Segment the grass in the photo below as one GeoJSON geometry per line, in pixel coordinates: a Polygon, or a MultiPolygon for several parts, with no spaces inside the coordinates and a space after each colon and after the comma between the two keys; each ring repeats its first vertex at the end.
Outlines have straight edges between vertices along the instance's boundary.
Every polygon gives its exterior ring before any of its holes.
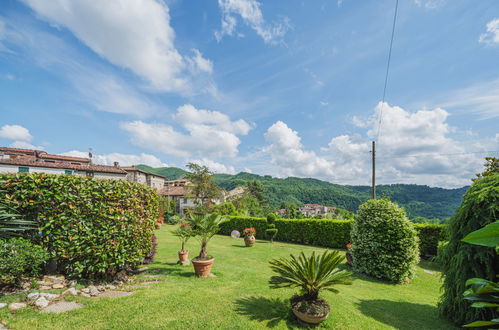
{"type": "MultiPolygon", "coordinates": [[[[159,244],[155,262],[149,266],[151,272],[166,275],[150,288],[135,289],[135,295],[119,298],[88,299],[78,297],[73,299],[85,304],[84,308],[56,315],[40,313],[33,308],[27,308],[11,315],[6,308],[0,310],[0,320],[13,329],[248,329],[269,328],[282,329],[299,327],[290,310],[289,299],[295,291],[291,289],[272,290],[268,288],[268,280],[271,275],[268,262],[271,258],[293,254],[324,250],[320,248],[276,242],[257,241],[254,247],[245,249],[243,240],[222,236],[215,236],[208,246],[209,253],[216,257],[213,272],[218,277],[202,279],[194,277],[192,266],[183,267],[176,265],[179,240],[170,234],[171,226],[164,226],[157,233],[159,244]]],[[[331,313],[329,319],[321,325],[322,328],[337,329],[453,329],[452,325],[438,316],[436,305],[440,291],[440,275],[436,270],[432,275],[423,270],[434,267],[428,263],[422,263],[418,269],[416,278],[409,285],[390,285],[359,275],[352,286],[338,286],[340,294],[326,293],[321,295],[331,303],[331,313]]],[[[190,240],[191,259],[198,250],[198,241],[190,240]]],[[[11,302],[16,296],[0,296],[0,302],[11,302]]]]}

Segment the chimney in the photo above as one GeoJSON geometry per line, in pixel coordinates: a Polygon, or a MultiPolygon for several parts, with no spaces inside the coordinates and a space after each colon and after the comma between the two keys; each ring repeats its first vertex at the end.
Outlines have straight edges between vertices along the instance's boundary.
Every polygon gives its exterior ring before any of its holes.
{"type": "Polygon", "coordinates": [[[113,163],[114,167],[119,168],[120,166],[119,167],[119,162],[116,161],[113,163]]]}

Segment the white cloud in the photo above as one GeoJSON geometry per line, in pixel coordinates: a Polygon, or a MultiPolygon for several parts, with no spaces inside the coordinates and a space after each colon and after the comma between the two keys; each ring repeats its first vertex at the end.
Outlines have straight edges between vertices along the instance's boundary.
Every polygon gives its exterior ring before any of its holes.
{"type": "MultiPolygon", "coordinates": [[[[383,110],[383,117],[380,136],[377,145],[377,175],[379,183],[414,183],[448,187],[462,186],[470,183],[470,179],[480,169],[482,156],[478,155],[462,154],[471,151],[485,151],[487,147],[483,144],[466,145],[449,137],[453,129],[447,124],[448,112],[440,108],[411,112],[396,106],[391,106],[385,103],[383,110]]],[[[375,138],[377,134],[378,120],[381,109],[381,103],[375,108],[373,117],[366,120],[356,119],[357,126],[366,130],[366,139],[359,136],[341,136],[333,138],[329,143],[330,157],[335,158],[335,169],[345,177],[364,184],[369,183],[371,140],[375,138]]]]}
{"type": "Polygon", "coordinates": [[[414,0],[415,4],[419,6],[419,7],[423,7],[427,9],[437,9],[445,5],[447,1],[448,0],[414,0]]]}
{"type": "MultiPolygon", "coordinates": [[[[121,166],[129,166],[142,164],[147,165],[153,167],[166,167],[169,165],[162,162],[159,158],[155,156],[150,154],[142,153],[137,155],[133,154],[111,153],[109,154],[93,154],[92,160],[94,164],[108,165],[110,166],[114,164],[115,161],[119,162],[121,166]]],[[[75,150],[70,151],[60,154],[66,156],[81,157],[88,158],[88,152],[86,152],[75,150]]]]}
{"type": "Polygon", "coordinates": [[[483,43],[492,44],[499,44],[499,18],[497,18],[490,21],[487,25],[487,29],[486,33],[481,34],[479,38],[479,42],[483,43]]]}
{"type": "Polygon", "coordinates": [[[215,173],[226,174],[236,174],[235,168],[232,166],[227,166],[218,162],[208,159],[204,158],[202,159],[193,160],[190,162],[195,163],[201,165],[207,166],[211,171],[215,173]]]}
{"type": "Polygon", "coordinates": [[[40,150],[44,150],[44,147],[40,146],[36,146],[31,144],[31,143],[24,141],[13,141],[9,146],[9,147],[14,148],[29,149],[40,150]]]}
{"type": "Polygon", "coordinates": [[[237,135],[244,135],[248,133],[252,126],[243,120],[231,121],[228,116],[217,111],[199,110],[191,105],[185,105],[178,108],[174,118],[187,132],[187,134],[182,133],[175,128],[169,125],[158,123],[146,123],[142,121],[125,122],[121,124],[121,128],[131,134],[131,142],[136,145],[166,154],[187,158],[199,157],[200,158],[220,158],[233,157],[237,155],[240,141],[237,135]]]}
{"type": "Polygon", "coordinates": [[[194,72],[199,71],[208,73],[212,73],[213,71],[213,62],[203,57],[202,53],[197,49],[193,49],[194,55],[194,56],[188,59],[191,65],[194,72]]]}
{"type": "Polygon", "coordinates": [[[18,125],[3,125],[0,129],[0,138],[3,138],[13,140],[17,140],[21,141],[30,142],[33,138],[28,129],[22,126],[18,125]]]}
{"type": "MultiPolygon", "coordinates": [[[[101,1],[71,0],[54,0],[50,1],[38,0],[22,0],[44,19],[58,26],[66,27],[80,40],[101,57],[118,66],[129,69],[142,78],[150,83],[153,88],[165,91],[184,91],[189,90],[188,78],[184,72],[187,67],[185,58],[179,53],[174,44],[175,33],[170,24],[169,9],[165,2],[153,0],[101,1]]],[[[203,62],[200,69],[205,71],[207,62],[203,62]]],[[[196,60],[200,63],[202,58],[200,52],[196,60]]]]}
{"type": "Polygon", "coordinates": [[[271,25],[265,22],[261,9],[261,3],[255,0],[218,0],[219,7],[222,13],[221,30],[215,32],[215,36],[218,41],[222,39],[224,35],[233,36],[236,32],[237,20],[235,16],[236,15],[240,16],[244,23],[251,27],[264,41],[266,43],[273,44],[279,42],[286,33],[289,28],[289,23],[287,18],[285,18],[280,22],[273,22],[271,25]]]}
{"type": "Polygon", "coordinates": [[[298,133],[289,128],[284,122],[278,121],[269,128],[265,134],[268,144],[263,150],[270,155],[272,164],[278,167],[279,175],[284,176],[315,177],[330,180],[333,176],[333,167],[334,163],[316,155],[314,151],[308,151],[304,150],[298,133]]]}

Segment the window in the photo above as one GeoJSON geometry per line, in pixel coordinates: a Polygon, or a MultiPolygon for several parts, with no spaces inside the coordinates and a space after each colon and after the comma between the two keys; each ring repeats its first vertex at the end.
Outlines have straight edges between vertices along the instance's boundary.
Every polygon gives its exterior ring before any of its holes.
{"type": "Polygon", "coordinates": [[[19,167],[18,170],[19,173],[29,173],[29,167],[19,167]]]}
{"type": "Polygon", "coordinates": [[[72,175],[73,173],[73,171],[71,170],[65,170],[65,174],[68,175],[72,175]]]}
{"type": "Polygon", "coordinates": [[[187,204],[187,198],[183,198],[183,203],[186,204],[187,204]]]}
{"type": "Polygon", "coordinates": [[[94,173],[92,172],[86,172],[86,176],[89,177],[94,177],[94,173]]]}

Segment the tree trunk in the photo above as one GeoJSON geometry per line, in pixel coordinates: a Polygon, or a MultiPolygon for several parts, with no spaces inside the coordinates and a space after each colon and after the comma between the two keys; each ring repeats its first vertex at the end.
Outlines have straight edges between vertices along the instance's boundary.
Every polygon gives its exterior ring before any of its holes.
{"type": "Polygon", "coordinates": [[[206,259],[207,257],[207,242],[203,241],[202,240],[201,247],[201,251],[199,257],[201,259],[206,259]]]}

